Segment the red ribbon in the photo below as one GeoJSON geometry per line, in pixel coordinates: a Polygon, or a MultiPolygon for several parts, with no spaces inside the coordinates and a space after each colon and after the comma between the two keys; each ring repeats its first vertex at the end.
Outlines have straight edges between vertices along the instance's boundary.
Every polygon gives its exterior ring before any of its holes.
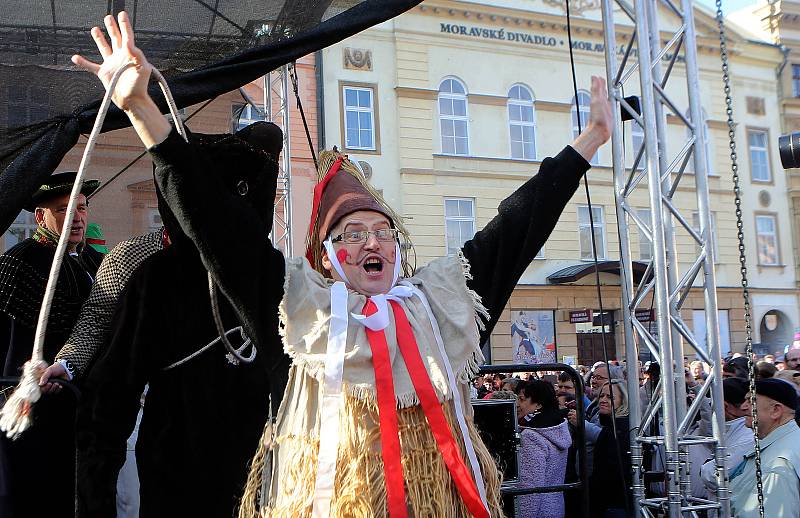
{"type": "MultiPolygon", "coordinates": [[[[339,170],[343,160],[344,156],[339,156],[328,171],[323,179],[315,186],[314,191],[313,202],[310,222],[308,235],[312,236],[314,232],[317,217],[322,194],[327,185],[339,170]]],[[[306,252],[306,257],[310,264],[314,264],[313,258],[314,260],[313,252],[310,245],[306,252]]],[[[320,236],[321,240],[326,236],[320,236]]]]}
{"type": "Polygon", "coordinates": [[[447,422],[442,408],[420,354],[418,346],[405,312],[397,302],[390,301],[394,315],[398,345],[425,415],[445,464],[463,500],[471,514],[477,518],[489,518],[488,512],[483,503],[471,474],[462,458],[451,429],[447,422]]]}
{"type": "MultiPolygon", "coordinates": [[[[399,437],[399,431],[396,400],[392,375],[392,368],[386,336],[383,330],[375,331],[365,328],[372,353],[373,359],[379,415],[379,422],[388,510],[390,518],[407,518],[408,514],[406,503],[399,437]]],[[[377,312],[377,306],[369,299],[363,310],[364,315],[369,316],[377,312]]]]}

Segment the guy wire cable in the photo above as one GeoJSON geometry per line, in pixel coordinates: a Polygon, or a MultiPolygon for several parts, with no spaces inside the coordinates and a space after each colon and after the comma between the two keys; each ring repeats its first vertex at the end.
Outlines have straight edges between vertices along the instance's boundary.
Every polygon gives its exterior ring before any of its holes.
{"type": "MultiPolygon", "coordinates": [[[[614,391],[606,341],[605,316],[602,299],[602,292],[600,284],[599,266],[590,192],[588,182],[587,172],[583,173],[585,195],[587,202],[589,216],[591,241],[595,274],[595,283],[600,314],[601,334],[603,357],[609,380],[609,397],[611,409],[611,419],[614,442],[622,486],[626,486],[624,476],[624,464],[622,460],[622,456],[617,439],[616,412],[613,395],[614,391]]],[[[580,104],[578,93],[574,55],[572,42],[571,19],[569,0],[565,0],[569,51],[570,64],[575,103],[578,135],[582,134],[582,128],[580,104]]],[[[627,513],[631,515],[631,503],[626,496],[625,503],[627,513]]],[[[638,394],[631,396],[629,393],[628,397],[638,397],[638,394]]],[[[611,85],[606,85],[608,89],[611,85]]]]}

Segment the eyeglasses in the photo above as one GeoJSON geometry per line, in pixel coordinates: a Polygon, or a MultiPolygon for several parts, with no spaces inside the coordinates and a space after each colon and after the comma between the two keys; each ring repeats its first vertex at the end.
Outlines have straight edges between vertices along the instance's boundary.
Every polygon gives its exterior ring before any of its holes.
{"type": "Polygon", "coordinates": [[[397,240],[399,233],[398,229],[389,228],[372,231],[363,230],[361,231],[352,231],[344,232],[336,236],[331,239],[332,242],[343,242],[347,244],[361,244],[366,242],[370,235],[374,235],[378,241],[389,242],[397,240]]]}

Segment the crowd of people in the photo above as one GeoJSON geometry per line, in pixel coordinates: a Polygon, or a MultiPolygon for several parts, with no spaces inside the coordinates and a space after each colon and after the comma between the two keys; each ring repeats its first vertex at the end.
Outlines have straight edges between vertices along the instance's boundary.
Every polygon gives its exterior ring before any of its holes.
{"type": "MultiPolygon", "coordinates": [[[[581,446],[577,431],[576,392],[573,379],[568,373],[539,372],[510,375],[489,374],[473,379],[472,399],[515,399],[520,432],[519,485],[523,487],[553,486],[578,480],[579,467],[576,449],[581,446]]],[[[606,518],[632,516],[632,473],[630,451],[629,395],[624,362],[598,362],[591,367],[576,366],[583,384],[584,432],[583,445],[586,449],[590,516],[606,518]]],[[[754,357],[756,372],[754,384],[758,398],[758,435],[761,440],[763,493],[766,516],[800,516],[800,458],[795,441],[800,439],[799,417],[796,411],[800,395],[800,343],[783,354],[754,357]]],[[[755,487],[754,436],[750,396],[750,381],[747,358],[741,352],[723,360],[723,379],[726,455],[724,460],[729,476],[733,516],[758,517],[758,505],[755,487]]],[[[715,501],[718,485],[714,449],[705,443],[688,447],[690,482],[693,497],[715,501]]],[[[580,516],[579,500],[572,490],[563,494],[558,492],[520,496],[516,502],[517,516],[580,516]]],[[[643,445],[645,491],[648,496],[664,496],[664,448],[643,445]]],[[[653,392],[660,379],[660,366],[656,361],[638,362],[640,400],[643,411],[653,398],[653,392]]],[[[710,372],[710,365],[684,358],[687,406],[697,397],[710,372]]],[[[690,430],[694,436],[712,436],[712,413],[710,399],[706,397],[690,430]]],[[[648,435],[658,435],[663,432],[658,414],[648,435]]]]}

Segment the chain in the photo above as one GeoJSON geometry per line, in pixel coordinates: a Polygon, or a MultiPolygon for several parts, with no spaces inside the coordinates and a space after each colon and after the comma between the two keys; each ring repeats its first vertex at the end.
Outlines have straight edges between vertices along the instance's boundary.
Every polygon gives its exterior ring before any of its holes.
{"type": "Polygon", "coordinates": [[[755,458],[757,493],[760,518],[764,518],[763,484],[762,480],[760,440],[758,434],[758,415],[756,405],[755,372],[755,365],[753,359],[751,309],[747,273],[744,235],[741,204],[741,189],[738,169],[732,101],[729,72],[727,47],[723,15],[721,5],[723,0],[716,0],[716,18],[719,30],[720,48],[728,129],[731,164],[735,198],[738,246],[741,277],[741,283],[743,291],[745,328],[746,332],[746,354],[748,362],[750,403],[752,414],[752,426],[755,444],[755,458]]]}

